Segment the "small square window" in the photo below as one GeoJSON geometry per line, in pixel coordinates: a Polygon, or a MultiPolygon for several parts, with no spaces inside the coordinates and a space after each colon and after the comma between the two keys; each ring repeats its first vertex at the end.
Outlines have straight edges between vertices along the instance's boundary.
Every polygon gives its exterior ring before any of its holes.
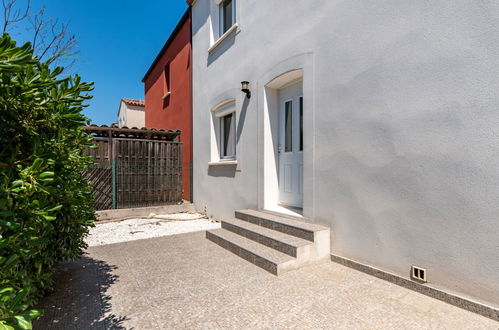
{"type": "Polygon", "coordinates": [[[171,91],[170,72],[170,63],[168,63],[165,65],[164,72],[164,93],[165,95],[169,93],[171,91]]]}
{"type": "Polygon", "coordinates": [[[221,36],[231,28],[235,23],[235,0],[223,0],[220,4],[220,36],[221,36]]]}
{"type": "Polygon", "coordinates": [[[235,159],[236,153],[236,146],[235,139],[236,141],[235,128],[235,113],[233,112],[219,118],[220,122],[220,159],[235,159]]]}

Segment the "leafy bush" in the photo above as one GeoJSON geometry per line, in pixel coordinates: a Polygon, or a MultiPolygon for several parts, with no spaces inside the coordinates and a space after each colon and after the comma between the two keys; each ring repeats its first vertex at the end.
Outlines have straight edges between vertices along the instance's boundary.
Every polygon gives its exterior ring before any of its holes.
{"type": "Polygon", "coordinates": [[[86,246],[83,240],[95,218],[90,192],[90,185],[82,178],[81,171],[91,163],[91,159],[83,154],[92,139],[81,127],[88,121],[81,112],[84,107],[83,102],[91,97],[87,93],[92,90],[92,83],[81,83],[79,75],[61,78],[62,68],[51,69],[47,63],[39,63],[29,43],[18,48],[6,33],[0,39],[0,329],[31,329],[31,318],[39,316],[40,312],[27,309],[51,288],[54,269],[58,261],[78,258],[86,246]]]}

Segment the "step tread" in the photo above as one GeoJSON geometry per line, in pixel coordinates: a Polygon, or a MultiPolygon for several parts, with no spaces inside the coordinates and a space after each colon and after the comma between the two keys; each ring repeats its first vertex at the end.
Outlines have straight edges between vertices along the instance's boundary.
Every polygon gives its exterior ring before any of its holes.
{"type": "Polygon", "coordinates": [[[234,219],[223,220],[222,222],[225,222],[233,225],[253,232],[272,239],[286,244],[296,248],[312,244],[310,241],[297,237],[254,224],[243,220],[234,218],[234,219]]]}
{"type": "Polygon", "coordinates": [[[208,232],[234,244],[245,250],[246,250],[267,260],[268,261],[277,265],[291,261],[296,259],[286,254],[280,252],[256,242],[222,228],[210,230],[208,232]]]}
{"type": "Polygon", "coordinates": [[[246,214],[252,216],[263,218],[269,220],[286,225],[302,229],[308,231],[313,232],[325,230],[329,230],[329,228],[321,225],[304,222],[288,218],[284,216],[279,216],[269,213],[263,211],[259,211],[248,209],[244,210],[239,210],[235,212],[237,212],[246,214]]]}

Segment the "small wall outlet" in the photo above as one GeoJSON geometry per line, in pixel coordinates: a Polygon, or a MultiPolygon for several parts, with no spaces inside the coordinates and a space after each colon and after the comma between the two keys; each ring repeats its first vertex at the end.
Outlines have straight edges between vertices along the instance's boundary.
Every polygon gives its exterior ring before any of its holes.
{"type": "Polygon", "coordinates": [[[427,270],[417,266],[412,266],[411,269],[411,277],[416,280],[423,282],[427,282],[427,270]]]}

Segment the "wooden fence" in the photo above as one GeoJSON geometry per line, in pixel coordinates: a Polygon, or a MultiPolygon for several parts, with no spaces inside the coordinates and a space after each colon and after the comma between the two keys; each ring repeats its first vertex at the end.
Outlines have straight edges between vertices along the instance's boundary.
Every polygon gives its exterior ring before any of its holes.
{"type": "Polygon", "coordinates": [[[87,154],[95,158],[95,164],[85,172],[85,177],[93,183],[93,196],[96,202],[95,206],[97,210],[151,206],[178,203],[182,201],[182,155],[183,147],[181,143],[173,141],[115,137],[111,133],[110,136],[102,136],[94,138],[94,143],[98,145],[96,149],[88,149],[87,154]]]}

